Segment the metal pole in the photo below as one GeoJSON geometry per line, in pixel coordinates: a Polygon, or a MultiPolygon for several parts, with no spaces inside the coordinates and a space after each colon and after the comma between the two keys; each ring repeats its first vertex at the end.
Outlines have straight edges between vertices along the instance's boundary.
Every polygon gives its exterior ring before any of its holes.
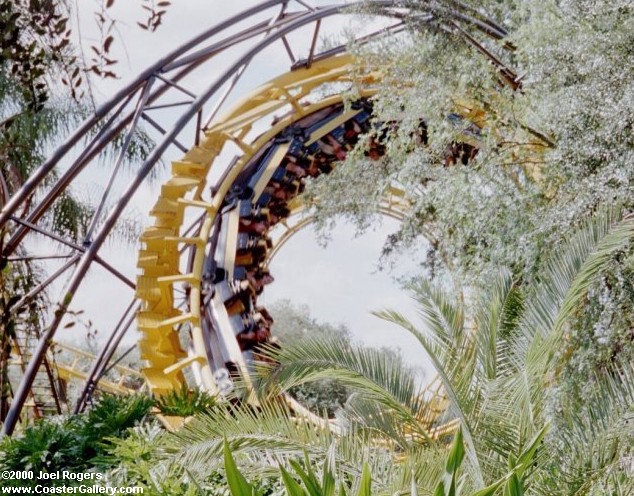
{"type": "Polygon", "coordinates": [[[100,201],[94,214],[91,222],[85,234],[85,242],[90,242],[91,237],[99,221],[102,212],[106,205],[107,198],[111,190],[118,172],[124,160],[129,147],[140,116],[141,115],[150,95],[150,90],[155,79],[151,77],[147,81],[143,88],[126,135],[114,167],[110,175],[109,181],[105,188],[100,201]]]}
{"type": "Polygon", "coordinates": [[[136,313],[140,306],[140,302],[133,300],[127,308],[112,332],[98,357],[89,372],[85,385],[77,401],[74,411],[75,414],[80,413],[83,409],[86,403],[87,398],[91,395],[95,385],[105,366],[108,363],[123,337],[129,328],[136,313]],[[132,311],[132,318],[128,317],[132,311]],[[127,318],[128,322],[124,325],[127,318]],[[119,331],[123,328],[123,332],[119,331]]]}
{"type": "MultiPolygon", "coordinates": [[[[68,186],[81,170],[128,124],[134,113],[130,112],[113,125],[115,117],[111,117],[100,133],[91,141],[91,145],[78,157],[29,215],[28,221],[34,223],[44,214],[54,201],[68,186]]],[[[184,69],[173,77],[173,81],[179,81],[204,61],[236,43],[243,41],[263,32],[259,23],[254,33],[241,32],[213,45],[202,51],[198,52],[195,57],[190,55],[180,58],[175,65],[168,60],[163,67],[159,67],[156,72],[149,75],[147,79],[155,77],[157,72],[167,72],[176,68],[186,65],[184,69]],[[188,64],[181,63],[184,58],[188,64]]],[[[11,237],[2,252],[6,256],[12,253],[27,233],[28,229],[20,226],[11,237]]],[[[123,110],[135,92],[143,85],[145,80],[140,80],[139,84],[129,86],[131,92],[123,96],[118,100],[124,100],[117,111],[123,110]]],[[[166,83],[150,95],[148,103],[153,102],[164,94],[174,83],[166,83]]],[[[172,142],[186,153],[187,148],[182,147],[175,138],[172,142]]],[[[156,126],[143,111],[143,118],[156,126]]],[[[66,154],[76,142],[66,149],[66,154]]],[[[229,27],[225,26],[217,31],[219,32],[229,27]]],[[[269,26],[268,20],[262,25],[269,26]]],[[[185,49],[178,50],[181,55],[185,49]]],[[[90,127],[94,127],[97,123],[93,123],[90,127]]],[[[218,34],[215,32],[208,35],[218,34]]]]}

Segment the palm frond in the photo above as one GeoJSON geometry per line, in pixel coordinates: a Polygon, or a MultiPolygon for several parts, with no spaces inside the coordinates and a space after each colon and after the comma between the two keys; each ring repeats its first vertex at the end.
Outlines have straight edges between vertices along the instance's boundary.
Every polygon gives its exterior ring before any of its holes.
{"type": "Polygon", "coordinates": [[[441,380],[444,390],[450,402],[449,411],[460,420],[467,447],[468,456],[479,484],[483,486],[484,482],[474,439],[473,414],[479,402],[479,392],[472,379],[476,373],[473,349],[465,331],[456,329],[460,324],[464,329],[464,312],[461,304],[452,302],[450,297],[441,289],[433,288],[426,282],[412,287],[414,298],[419,305],[419,312],[429,334],[424,334],[412,323],[398,312],[390,311],[374,312],[378,317],[398,325],[415,336],[430,358],[441,380]]]}
{"type": "Polygon", "coordinates": [[[335,434],[325,426],[317,427],[300,418],[294,418],[288,410],[279,404],[263,403],[260,407],[238,406],[227,410],[221,409],[196,417],[179,432],[172,435],[169,441],[170,447],[166,452],[165,462],[176,461],[186,467],[196,478],[203,478],[217,471],[222,465],[224,442],[228,444],[245,474],[258,474],[262,476],[277,476],[279,464],[287,466],[290,460],[301,459],[305,454],[316,463],[326,458],[333,444],[336,448],[334,455],[340,470],[355,477],[359,476],[362,463],[369,460],[378,473],[384,470],[391,456],[389,450],[371,443],[368,437],[354,432],[335,440],[335,434]]]}
{"type": "Polygon", "coordinates": [[[410,449],[400,462],[400,468],[386,489],[388,494],[403,495],[411,494],[403,489],[411,487],[413,482],[421,495],[430,495],[432,488],[435,488],[443,477],[448,451],[447,447],[443,446],[417,446],[410,449]]]}
{"type": "Polygon", "coordinates": [[[463,308],[441,290],[422,282],[412,287],[426,332],[422,331],[398,313],[389,311],[377,313],[379,317],[399,325],[414,335],[429,355],[438,373],[451,406],[449,410],[458,417],[462,426],[469,458],[473,467],[476,486],[483,486],[483,466],[489,478],[502,473],[504,464],[509,455],[522,449],[543,426],[547,391],[555,353],[560,345],[566,323],[582,304],[590,286],[604,270],[615,252],[626,247],[634,235],[634,218],[619,219],[619,212],[609,211],[588,220],[573,239],[564,246],[550,262],[547,271],[534,291],[522,296],[507,272],[503,272],[493,281],[476,307],[474,333],[466,332],[463,308]]]}
{"type": "Polygon", "coordinates": [[[537,421],[542,415],[545,405],[545,392],[554,380],[550,375],[555,357],[563,342],[565,327],[573,314],[583,305],[589,289],[599,275],[604,271],[615,252],[625,247],[634,236],[634,218],[628,218],[618,221],[618,213],[610,211],[588,220],[584,226],[559,252],[550,262],[545,275],[534,292],[527,297],[526,310],[519,325],[519,331],[508,338],[508,358],[493,389],[496,401],[499,405],[499,414],[511,414],[509,405],[513,405],[513,411],[522,412],[518,419],[523,439],[529,439],[539,427],[537,421]]]}
{"type": "MultiPolygon", "coordinates": [[[[549,443],[554,455],[552,464],[546,472],[548,480],[544,481],[546,487],[559,486],[559,494],[583,495],[590,494],[612,494],[614,482],[613,476],[625,475],[624,464],[633,454],[634,438],[634,365],[628,364],[619,368],[613,368],[601,377],[597,376],[593,395],[582,408],[574,408],[578,405],[563,405],[562,420],[557,426],[557,430],[549,443]]],[[[629,487],[629,491],[634,491],[634,482],[629,476],[629,481],[624,481],[621,488],[629,487]]]]}
{"type": "Polygon", "coordinates": [[[271,350],[271,358],[278,364],[262,369],[262,375],[257,382],[262,394],[274,395],[306,382],[327,378],[333,378],[352,388],[356,388],[364,398],[379,404],[429,443],[433,441],[420,421],[425,415],[430,416],[428,401],[413,369],[394,362],[390,357],[378,350],[351,344],[348,340],[335,338],[325,342],[315,339],[307,339],[297,344],[286,347],[281,350],[271,350]]]}
{"type": "MultiPolygon", "coordinates": [[[[358,393],[354,393],[337,413],[337,420],[349,429],[359,432],[366,432],[367,435],[377,439],[383,439],[387,442],[395,443],[399,449],[408,450],[414,445],[421,442],[425,443],[429,439],[415,435],[418,426],[413,427],[408,423],[402,421],[401,416],[387,409],[381,404],[358,393]]],[[[422,424],[428,426],[432,424],[431,420],[422,424]]]]}
{"type": "Polygon", "coordinates": [[[537,335],[544,337],[554,332],[559,332],[583,300],[590,286],[606,267],[613,254],[628,245],[634,236],[634,216],[623,217],[618,210],[610,210],[596,215],[586,221],[582,227],[571,240],[562,247],[548,264],[545,273],[535,292],[531,297],[525,313],[523,328],[530,340],[537,335]]]}
{"type": "Polygon", "coordinates": [[[419,306],[419,315],[428,328],[433,330],[432,338],[446,344],[453,344],[462,342],[465,337],[465,314],[462,302],[450,296],[440,287],[435,286],[425,280],[419,280],[410,287],[413,297],[419,306]]]}
{"type": "Polygon", "coordinates": [[[498,365],[503,364],[506,359],[507,339],[516,328],[524,307],[524,300],[520,290],[514,285],[511,272],[503,270],[498,275],[483,292],[476,305],[475,314],[475,326],[478,331],[473,333],[473,337],[479,364],[483,369],[488,380],[492,380],[497,377],[498,365]]]}

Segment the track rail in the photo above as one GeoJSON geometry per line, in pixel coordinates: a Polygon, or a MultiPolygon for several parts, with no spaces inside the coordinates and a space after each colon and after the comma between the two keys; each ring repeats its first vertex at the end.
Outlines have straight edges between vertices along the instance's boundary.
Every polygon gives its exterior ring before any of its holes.
{"type": "Polygon", "coordinates": [[[144,372],[153,391],[160,394],[179,385],[184,379],[181,372],[186,367],[196,364],[199,385],[214,392],[218,389],[213,375],[224,374],[225,364],[231,363],[247,376],[247,367],[235,335],[241,332],[228,331],[230,316],[223,308],[223,298],[232,299],[237,296],[231,288],[237,288],[248,279],[236,277],[237,266],[235,256],[240,220],[250,216],[253,209],[266,208],[267,203],[256,204],[287,154],[291,141],[277,143],[287,131],[304,132],[296,123],[339,106],[341,110],[313,131],[307,141],[316,143],[338,122],[340,127],[358,111],[344,112],[341,95],[334,95],[313,103],[308,103],[310,95],[329,83],[348,83],[355,86],[360,93],[369,93],[363,86],[370,86],[378,80],[376,72],[369,72],[356,80],[352,79],[352,57],[342,55],[320,61],[307,68],[284,75],[266,84],[244,99],[205,132],[205,139],[181,159],[172,164],[173,176],[162,186],[162,193],[151,212],[156,223],[145,231],[141,238],[145,245],[139,255],[139,264],[143,271],[137,282],[137,296],[144,302],[139,317],[141,357],[149,363],[144,372]],[[213,188],[214,194],[207,201],[203,197],[211,164],[229,141],[244,151],[225,175],[213,188]],[[245,143],[242,139],[256,122],[279,111],[286,112],[289,106],[293,111],[277,122],[253,142],[245,143]],[[187,209],[205,211],[205,217],[196,236],[184,237],[178,235],[187,209]],[[189,354],[185,352],[174,331],[175,326],[186,326],[191,333],[192,343],[189,354]],[[248,188],[252,184],[254,200],[227,199],[232,190],[248,188]],[[189,296],[182,311],[174,297],[174,285],[184,284],[189,296]],[[191,262],[186,272],[181,272],[178,245],[187,245],[191,262]],[[226,276],[217,282],[216,275],[205,272],[205,266],[212,264],[226,272],[226,276]],[[247,206],[241,217],[237,203],[247,206]],[[225,243],[209,243],[220,235],[225,243]]]}
{"type": "MultiPolygon", "coordinates": [[[[205,251],[213,224],[241,167],[228,166],[212,197],[205,200],[206,177],[219,169],[214,160],[227,142],[243,151],[241,166],[256,154],[261,145],[300,118],[341,101],[340,95],[306,105],[298,95],[318,87],[322,82],[339,80],[351,83],[350,62],[344,45],[319,53],[318,40],[326,20],[349,12],[363,2],[342,3],[316,9],[302,1],[268,0],[225,20],[160,59],[100,107],[30,176],[21,189],[6,202],[0,213],[0,226],[8,239],[3,244],[2,259],[8,264],[18,247],[28,249],[34,234],[47,237],[58,255],[61,246],[66,256],[46,280],[34,287],[13,310],[17,312],[33,298],[57,284],[64,286],[14,395],[1,433],[12,434],[47,350],[84,283],[90,268],[97,265],[130,292],[131,303],[116,310],[121,316],[97,362],[87,374],[87,383],[78,408],[85,402],[126,331],[132,327],[136,296],[143,302],[138,324],[142,332],[141,351],[148,364],[145,373],[157,394],[181,382],[186,365],[193,367],[200,383],[213,390],[214,384],[209,336],[204,320],[215,314],[206,307],[202,270],[207,256],[205,251]],[[173,177],[161,188],[161,195],[151,214],[156,222],[142,234],[144,247],[138,262],[144,274],[135,282],[135,275],[112,260],[104,246],[158,163],[186,151],[184,158],[172,162],[173,177]],[[80,240],[57,235],[46,222],[47,215],[84,171],[94,168],[101,154],[116,140],[124,145],[117,153],[88,229],[80,240]],[[288,54],[291,72],[274,80],[276,85],[263,88],[269,107],[254,94],[218,119],[257,58],[277,44],[288,54]],[[156,140],[147,158],[130,178],[123,170],[126,152],[144,121],[156,140]],[[259,142],[246,136],[262,124],[254,118],[285,108],[293,112],[263,133],[259,142]],[[186,326],[192,331],[192,349],[186,353],[175,330],[186,326]],[[188,284],[188,305],[177,305],[174,293],[175,284],[188,284]],[[67,163],[55,181],[44,186],[45,180],[60,163],[67,163]],[[300,44],[290,42],[291,34],[305,32],[300,44]],[[208,83],[200,85],[200,74],[206,74],[208,83]],[[229,64],[224,57],[231,53],[233,58],[229,64]],[[195,143],[192,149],[182,143],[195,143]]],[[[403,2],[392,0],[365,1],[375,15],[394,20],[380,31],[359,34],[362,43],[383,35],[404,30],[410,20],[417,30],[431,25],[463,37],[498,66],[502,75],[514,85],[515,75],[482,43],[485,38],[503,39],[507,32],[493,21],[456,2],[403,2]]],[[[241,351],[237,343],[227,353],[242,370],[241,351]]],[[[370,71],[367,84],[375,77],[370,71]]]]}

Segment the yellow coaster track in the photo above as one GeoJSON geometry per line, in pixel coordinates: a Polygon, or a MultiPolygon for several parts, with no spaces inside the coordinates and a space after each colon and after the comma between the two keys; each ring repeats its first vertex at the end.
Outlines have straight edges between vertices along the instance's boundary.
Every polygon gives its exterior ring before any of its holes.
{"type": "MultiPolygon", "coordinates": [[[[138,325],[142,334],[139,343],[142,358],[147,364],[143,371],[153,392],[159,395],[184,383],[183,368],[196,364],[203,387],[212,391],[218,391],[213,372],[224,365],[209,363],[209,348],[203,331],[201,309],[205,292],[203,281],[203,264],[206,257],[205,248],[229,191],[252,158],[270,141],[301,119],[342,103],[341,94],[319,98],[313,96],[329,84],[342,83],[355,88],[360,95],[368,96],[372,93],[371,86],[381,77],[376,71],[368,71],[360,75],[358,70],[353,70],[354,61],[348,54],[322,60],[309,67],[290,72],[271,81],[250,94],[205,130],[203,140],[180,160],[172,163],[172,177],[161,187],[161,194],[151,212],[156,221],[141,235],[143,246],[139,253],[138,265],[142,273],[138,278],[137,295],[144,303],[138,317],[138,325]],[[225,173],[214,190],[213,198],[204,199],[208,176],[216,159],[228,143],[234,143],[243,153],[225,173]],[[181,232],[187,209],[200,210],[206,214],[199,231],[191,237],[182,237],[181,232]],[[250,143],[245,139],[255,125],[277,112],[287,113],[250,143]],[[186,283],[189,295],[186,310],[179,309],[174,294],[175,284],[186,283]],[[184,350],[177,331],[183,325],[189,326],[193,345],[188,354],[184,350]],[[190,271],[183,272],[179,252],[184,244],[192,260],[190,271]]],[[[215,329],[229,356],[225,360],[231,360],[245,373],[246,367],[238,343],[229,329],[215,329]]],[[[310,145],[359,112],[350,109],[313,131],[305,143],[310,145]]],[[[255,193],[260,195],[289,146],[279,148],[255,187],[255,193]]],[[[287,228],[285,239],[302,224],[287,228]]],[[[234,221],[232,236],[237,236],[237,225],[234,221]]],[[[299,209],[299,203],[295,202],[294,209],[299,209]]]]}

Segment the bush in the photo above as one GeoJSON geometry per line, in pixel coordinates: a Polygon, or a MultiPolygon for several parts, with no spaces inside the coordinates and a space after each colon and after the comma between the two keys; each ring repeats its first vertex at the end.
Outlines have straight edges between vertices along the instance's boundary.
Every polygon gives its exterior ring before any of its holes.
{"type": "Polygon", "coordinates": [[[180,390],[173,389],[156,400],[156,405],[162,414],[167,415],[185,417],[208,411],[217,405],[217,399],[206,392],[198,389],[191,390],[184,384],[180,390]]]}
{"type": "MultiPolygon", "coordinates": [[[[94,458],[103,455],[112,443],[112,439],[125,437],[129,428],[137,424],[148,414],[153,403],[149,397],[138,395],[121,397],[106,395],[101,397],[94,407],[87,413],[71,416],[65,419],[46,419],[26,428],[21,436],[3,439],[0,445],[0,470],[28,470],[51,473],[61,470],[70,470],[83,471],[92,467],[94,458]]],[[[20,483],[24,485],[24,481],[15,481],[20,483]]]]}

